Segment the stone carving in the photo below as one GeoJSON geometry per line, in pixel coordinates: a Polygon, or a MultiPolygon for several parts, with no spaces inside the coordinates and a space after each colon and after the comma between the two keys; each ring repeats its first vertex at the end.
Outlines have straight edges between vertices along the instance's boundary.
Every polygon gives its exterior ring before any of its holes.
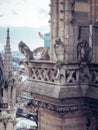
{"type": "Polygon", "coordinates": [[[60,68],[60,70],[58,67],[56,77],[57,82],[56,80],[56,82],[61,84],[62,85],[66,84],[65,83],[65,70],[60,68]]]}
{"type": "Polygon", "coordinates": [[[20,70],[19,71],[20,76],[21,74],[24,75],[28,75],[32,72],[30,70],[29,72],[28,61],[26,60],[21,60],[19,63],[19,65],[23,65],[23,68],[22,66],[20,70]]]}
{"type": "Polygon", "coordinates": [[[92,73],[92,78],[91,80],[94,84],[98,84],[98,71],[96,70],[95,69],[92,73]]]}
{"type": "MultiPolygon", "coordinates": [[[[37,79],[38,76],[37,71],[37,70],[34,66],[32,69],[32,77],[33,79],[37,79]]],[[[40,73],[39,74],[40,76],[40,73]]]]}
{"type": "Polygon", "coordinates": [[[81,83],[86,82],[90,82],[91,80],[91,75],[88,65],[84,63],[85,64],[81,64],[80,67],[80,81],[81,83]]]}
{"type": "Polygon", "coordinates": [[[65,84],[78,83],[79,81],[79,70],[78,66],[76,67],[77,66],[72,67],[72,66],[66,64],[62,64],[62,67],[57,68],[57,73],[56,77],[57,81],[59,81],[60,84],[64,85],[65,84]],[[71,67],[71,68],[70,69],[70,67],[71,67]]]}
{"type": "Polygon", "coordinates": [[[9,86],[12,87],[16,86],[15,85],[15,81],[14,77],[10,71],[9,73],[9,77],[8,81],[7,81],[9,86]]]}
{"type": "Polygon", "coordinates": [[[36,56],[39,52],[40,54],[40,58],[38,59],[43,60],[49,60],[50,56],[49,55],[49,47],[39,47],[34,50],[33,51],[33,57],[35,55],[36,56]]]}
{"type": "Polygon", "coordinates": [[[49,81],[49,72],[48,68],[46,68],[44,69],[42,75],[43,73],[43,78],[45,81],[49,81]]]}
{"type": "Polygon", "coordinates": [[[77,54],[79,62],[90,62],[92,58],[92,50],[90,46],[89,48],[89,43],[87,41],[83,40],[82,42],[78,43],[77,50],[77,54]]]}
{"type": "Polygon", "coordinates": [[[98,130],[98,117],[97,119],[98,116],[96,112],[91,113],[93,114],[87,114],[86,117],[86,130],[98,130]],[[94,118],[94,116],[95,116],[95,117],[94,118]]]}
{"type": "MultiPolygon", "coordinates": [[[[43,80],[43,74],[42,76],[43,70],[40,68],[38,68],[37,72],[38,74],[37,75],[39,80],[43,80]]],[[[36,75],[35,74],[35,76],[36,76],[36,75]]]]}
{"type": "Polygon", "coordinates": [[[56,78],[55,79],[57,72],[55,69],[43,68],[36,67],[32,67],[32,76],[31,76],[33,79],[40,80],[44,81],[55,82],[56,78]]]}
{"type": "Polygon", "coordinates": [[[86,126],[87,130],[89,130],[89,128],[91,124],[90,117],[88,115],[86,118],[86,126]]]}
{"type": "Polygon", "coordinates": [[[78,70],[66,70],[65,78],[67,83],[74,83],[79,81],[79,75],[78,70]]]}
{"type": "Polygon", "coordinates": [[[43,60],[49,60],[49,53],[48,55],[49,51],[49,47],[39,47],[34,50],[35,51],[31,51],[29,47],[22,41],[21,40],[18,46],[21,53],[25,55],[23,56],[25,56],[27,60],[33,60],[37,58],[34,58],[34,56],[36,56],[39,52],[40,54],[40,58],[37,59],[43,60]]]}
{"type": "Polygon", "coordinates": [[[31,79],[43,81],[48,82],[50,82],[63,85],[67,83],[68,84],[74,83],[78,83],[79,81],[79,66],[76,67],[76,65],[73,65],[72,69],[71,66],[72,65],[64,64],[64,62],[61,66],[63,67],[58,66],[60,67],[56,66],[56,64],[50,64],[50,66],[48,62],[44,62],[42,65],[41,62],[31,62],[29,66],[30,68],[30,75],[29,75],[31,79]]]}
{"type": "Polygon", "coordinates": [[[25,55],[23,56],[25,56],[27,60],[31,60],[35,58],[33,58],[33,53],[27,45],[22,41],[21,40],[18,46],[21,53],[25,55]]]}
{"type": "Polygon", "coordinates": [[[6,103],[0,103],[0,108],[4,109],[8,108],[8,104],[6,103]]]}
{"type": "Polygon", "coordinates": [[[66,113],[80,110],[86,110],[84,109],[88,110],[91,109],[92,110],[96,110],[97,112],[98,108],[97,106],[95,106],[88,104],[84,103],[76,104],[71,104],[67,106],[66,104],[66,106],[64,105],[61,106],[60,104],[60,106],[55,104],[47,103],[45,102],[32,99],[33,100],[32,103],[33,106],[39,109],[39,108],[48,109],[48,110],[57,112],[59,115],[64,116],[66,113]]]}
{"type": "Polygon", "coordinates": [[[51,82],[55,82],[56,80],[57,70],[55,69],[50,69],[49,74],[49,78],[51,82]]]}
{"type": "Polygon", "coordinates": [[[80,75],[80,83],[85,83],[83,82],[88,83],[92,83],[97,85],[98,83],[98,73],[97,66],[90,66],[90,64],[84,63],[83,62],[80,66],[80,73],[79,71],[80,75]],[[93,68],[92,69],[92,67],[93,67],[93,68]]]}
{"type": "Polygon", "coordinates": [[[74,18],[75,6],[75,0],[71,0],[71,13],[72,15],[71,24],[75,24],[74,23],[76,20],[74,18]]]}
{"type": "Polygon", "coordinates": [[[62,43],[61,39],[57,39],[59,40],[55,40],[54,48],[57,60],[58,61],[64,61],[65,50],[65,46],[63,42],[62,43]]]}

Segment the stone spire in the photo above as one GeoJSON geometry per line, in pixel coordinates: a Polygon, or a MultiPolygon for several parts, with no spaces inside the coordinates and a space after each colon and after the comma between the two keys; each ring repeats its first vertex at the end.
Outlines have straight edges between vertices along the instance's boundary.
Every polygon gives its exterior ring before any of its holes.
{"type": "Polygon", "coordinates": [[[16,130],[16,106],[15,108],[16,101],[15,103],[16,99],[16,95],[15,80],[13,77],[13,73],[12,58],[10,46],[10,40],[9,31],[9,27],[7,30],[6,44],[5,46],[5,50],[4,61],[2,65],[2,58],[0,54],[0,130],[16,130]],[[3,69],[3,73],[2,71],[3,69]]]}
{"type": "Polygon", "coordinates": [[[10,45],[10,39],[9,32],[10,32],[8,27],[7,31],[7,35],[6,40],[5,50],[4,63],[4,77],[7,81],[9,78],[10,77],[13,75],[13,71],[12,58],[11,50],[10,45]]]}

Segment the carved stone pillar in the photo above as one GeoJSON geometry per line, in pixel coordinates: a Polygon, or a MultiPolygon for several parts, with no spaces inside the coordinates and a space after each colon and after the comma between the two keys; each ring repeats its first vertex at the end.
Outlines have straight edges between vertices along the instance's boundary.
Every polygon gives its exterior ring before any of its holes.
{"type": "Polygon", "coordinates": [[[51,17],[49,18],[51,18],[50,22],[51,28],[50,27],[51,33],[51,39],[50,52],[50,60],[53,60],[51,61],[55,60],[55,58],[54,47],[53,47],[55,43],[55,41],[58,37],[58,1],[56,0],[51,0],[50,7],[51,13],[51,17]]]}
{"type": "Polygon", "coordinates": [[[51,60],[55,60],[55,53],[54,49],[55,39],[56,41],[59,37],[64,44],[65,44],[66,48],[65,48],[67,53],[66,54],[65,56],[66,62],[70,62],[74,59],[73,50],[73,27],[71,23],[72,18],[71,7],[71,2],[68,0],[58,0],[56,1],[51,1],[51,7],[50,5],[51,9],[51,44],[50,49],[51,47],[50,51],[51,49],[51,60]]]}

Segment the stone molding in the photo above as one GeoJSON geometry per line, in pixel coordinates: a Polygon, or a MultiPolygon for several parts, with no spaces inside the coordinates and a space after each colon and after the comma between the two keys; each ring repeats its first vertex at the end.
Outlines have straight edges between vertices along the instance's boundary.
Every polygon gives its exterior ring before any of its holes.
{"type": "Polygon", "coordinates": [[[89,110],[98,111],[98,106],[93,105],[86,103],[73,104],[67,105],[60,105],[44,102],[45,101],[32,100],[32,102],[31,102],[33,107],[37,108],[38,110],[40,108],[49,110],[50,111],[56,112],[57,113],[61,116],[64,116],[66,113],[71,112],[82,110],[89,110]]]}

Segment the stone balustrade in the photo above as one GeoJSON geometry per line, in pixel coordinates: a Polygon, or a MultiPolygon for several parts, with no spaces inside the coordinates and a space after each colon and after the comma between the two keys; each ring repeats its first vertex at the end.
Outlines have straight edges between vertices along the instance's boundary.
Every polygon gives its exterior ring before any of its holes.
{"type": "Polygon", "coordinates": [[[63,85],[68,84],[75,84],[79,82],[79,65],[74,63],[72,64],[64,63],[60,65],[62,66],[58,66],[55,62],[46,61],[42,61],[38,60],[39,61],[32,60],[34,61],[29,61],[28,64],[29,77],[31,80],[35,80],[45,82],[51,82],[55,84],[59,84],[63,85]]]}
{"type": "Polygon", "coordinates": [[[29,61],[28,65],[29,67],[29,76],[31,79],[36,80],[48,82],[53,82],[51,83],[56,82],[57,68],[55,63],[48,61],[47,62],[43,61],[29,61]]]}
{"type": "Polygon", "coordinates": [[[68,85],[85,84],[85,83],[89,85],[89,84],[93,84],[98,85],[98,68],[96,64],[92,64],[82,63],[83,64],[75,63],[62,63],[62,62],[58,64],[59,63],[49,61],[37,60],[32,60],[25,62],[26,66],[26,67],[28,71],[28,75],[30,80],[41,82],[51,83],[53,84],[68,85]]]}
{"type": "Polygon", "coordinates": [[[90,84],[93,84],[93,86],[98,86],[98,64],[90,64],[90,84]]]}
{"type": "Polygon", "coordinates": [[[6,103],[0,103],[0,109],[4,109],[8,108],[8,104],[6,103]]]}

